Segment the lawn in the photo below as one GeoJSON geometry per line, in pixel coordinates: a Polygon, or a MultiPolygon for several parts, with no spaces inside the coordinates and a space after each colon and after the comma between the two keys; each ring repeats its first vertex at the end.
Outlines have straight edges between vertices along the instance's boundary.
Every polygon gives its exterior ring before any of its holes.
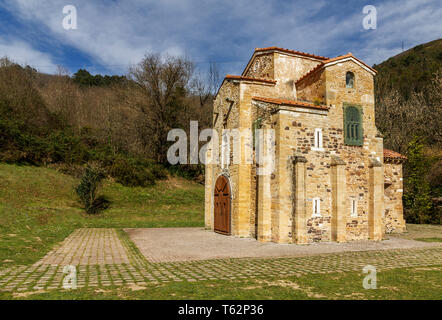
{"type": "MultiPolygon", "coordinates": [[[[48,168],[0,164],[0,268],[18,265],[28,265],[37,261],[77,228],[86,227],[126,228],[133,227],[190,227],[203,226],[204,189],[201,185],[178,178],[171,178],[148,188],[128,188],[111,181],[106,181],[101,192],[113,202],[109,209],[98,215],[89,215],[85,214],[76,198],[73,187],[78,183],[77,179],[48,168]]],[[[296,276],[276,278],[233,280],[211,280],[192,282],[171,282],[141,286],[128,285],[115,287],[84,288],[72,291],[55,289],[42,291],[20,292],[10,292],[0,291],[0,299],[442,299],[442,266],[437,265],[428,267],[412,267],[378,271],[378,288],[374,290],[363,289],[362,282],[366,275],[361,272],[347,272],[296,276]]],[[[408,232],[400,236],[405,238],[426,241],[439,241],[442,230],[442,226],[425,226],[407,225],[408,232]]]]}
{"type": "Polygon", "coordinates": [[[78,289],[74,291],[62,290],[55,290],[43,292],[36,292],[14,293],[0,292],[0,299],[63,299],[67,300],[80,299],[92,300],[111,299],[145,299],[154,300],[165,299],[169,300],[192,299],[220,299],[224,300],[267,299],[289,300],[300,299],[431,299],[442,300],[442,287],[441,276],[442,266],[432,266],[430,267],[420,267],[395,269],[380,271],[377,275],[377,289],[364,289],[362,283],[366,275],[361,272],[332,273],[328,274],[311,274],[298,277],[289,277],[282,279],[260,279],[219,281],[173,282],[156,285],[142,286],[127,286],[100,288],[78,289]]]}
{"type": "Polygon", "coordinates": [[[189,227],[204,226],[204,188],[199,184],[177,178],[171,178],[166,181],[160,181],[154,186],[146,188],[129,188],[111,181],[106,181],[101,192],[111,200],[111,207],[102,213],[95,215],[87,215],[81,207],[73,190],[79,180],[50,168],[0,164],[0,268],[17,264],[31,264],[37,261],[42,257],[57,243],[61,241],[77,228],[86,227],[105,227],[116,228],[139,227],[189,227]]]}

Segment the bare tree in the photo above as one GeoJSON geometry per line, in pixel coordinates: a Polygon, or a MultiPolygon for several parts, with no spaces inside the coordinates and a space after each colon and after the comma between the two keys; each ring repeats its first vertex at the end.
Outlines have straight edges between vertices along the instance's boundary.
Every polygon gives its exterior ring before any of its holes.
{"type": "Polygon", "coordinates": [[[440,146],[442,141],[441,136],[442,118],[440,115],[442,112],[441,100],[442,102],[442,69],[434,75],[431,83],[427,86],[423,92],[413,92],[406,101],[396,89],[385,90],[383,87],[378,93],[376,103],[376,123],[378,128],[384,135],[384,142],[387,148],[391,148],[399,152],[406,152],[407,145],[415,135],[419,135],[425,139],[427,144],[440,146]]]}
{"type": "Polygon", "coordinates": [[[167,135],[170,129],[186,126],[182,121],[186,113],[187,105],[186,97],[189,91],[190,80],[192,76],[194,67],[192,62],[184,58],[169,56],[163,57],[158,54],[149,54],[137,65],[130,68],[129,77],[133,80],[144,95],[144,99],[136,105],[143,115],[142,124],[143,122],[144,135],[148,137],[153,154],[159,163],[165,163],[167,152],[167,135]]]}
{"type": "Polygon", "coordinates": [[[203,74],[199,73],[192,82],[195,94],[195,95],[199,97],[200,106],[203,107],[207,103],[211,102],[216,94],[217,89],[219,85],[219,78],[220,80],[219,72],[217,66],[215,62],[209,62],[209,69],[207,73],[203,74]]]}

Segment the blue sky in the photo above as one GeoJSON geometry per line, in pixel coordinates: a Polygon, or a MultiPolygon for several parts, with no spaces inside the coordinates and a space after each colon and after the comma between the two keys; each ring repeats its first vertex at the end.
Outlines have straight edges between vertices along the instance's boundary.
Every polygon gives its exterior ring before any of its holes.
{"type": "Polygon", "coordinates": [[[0,57],[7,55],[18,63],[31,65],[43,72],[55,73],[59,64],[73,72],[84,67],[93,73],[110,74],[125,74],[130,65],[139,62],[146,53],[154,52],[186,56],[192,59],[201,70],[206,69],[209,62],[216,62],[222,74],[226,73],[239,74],[247,62],[256,47],[278,46],[330,57],[351,52],[372,66],[402,51],[402,40],[406,49],[421,43],[440,38],[442,34],[442,8],[440,0],[335,1],[327,0],[272,1],[268,0],[226,0],[220,1],[202,0],[3,0],[0,4],[0,57]],[[365,30],[362,25],[364,17],[362,10],[365,5],[374,5],[377,10],[377,30],[365,30]],[[64,30],[62,23],[64,16],[63,7],[67,5],[74,5],[77,10],[77,30],[64,30]]]}

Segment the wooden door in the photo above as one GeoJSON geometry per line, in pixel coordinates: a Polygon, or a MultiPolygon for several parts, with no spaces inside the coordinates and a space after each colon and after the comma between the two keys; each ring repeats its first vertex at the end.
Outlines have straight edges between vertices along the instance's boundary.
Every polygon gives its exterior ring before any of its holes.
{"type": "Polygon", "coordinates": [[[228,181],[226,177],[220,176],[217,180],[215,185],[214,196],[214,232],[230,235],[230,216],[231,212],[230,199],[230,189],[228,181]]]}

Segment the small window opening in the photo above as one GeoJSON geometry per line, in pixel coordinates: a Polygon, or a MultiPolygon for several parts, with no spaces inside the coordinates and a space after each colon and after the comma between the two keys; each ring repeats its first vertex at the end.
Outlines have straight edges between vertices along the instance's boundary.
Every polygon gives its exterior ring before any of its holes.
{"type": "Polygon", "coordinates": [[[354,81],[355,77],[353,73],[351,72],[347,72],[346,75],[346,88],[354,88],[354,81]]]}

